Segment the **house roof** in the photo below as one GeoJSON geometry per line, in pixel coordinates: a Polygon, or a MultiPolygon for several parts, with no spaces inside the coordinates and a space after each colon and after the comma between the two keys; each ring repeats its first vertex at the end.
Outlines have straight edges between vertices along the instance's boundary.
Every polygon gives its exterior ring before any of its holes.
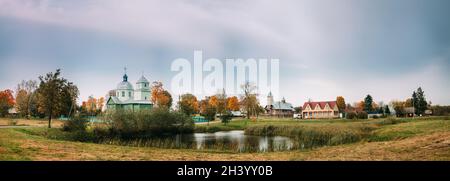
{"type": "Polygon", "coordinates": [[[305,102],[302,108],[304,110],[309,105],[313,110],[318,104],[321,109],[324,109],[327,104],[329,105],[332,110],[337,104],[336,105],[336,101],[320,101],[318,102],[305,102]]]}
{"type": "Polygon", "coordinates": [[[272,107],[273,105],[272,109],[277,110],[293,110],[294,112],[294,109],[292,105],[293,104],[288,103],[284,101],[278,101],[274,103],[273,103],[272,107]]]}

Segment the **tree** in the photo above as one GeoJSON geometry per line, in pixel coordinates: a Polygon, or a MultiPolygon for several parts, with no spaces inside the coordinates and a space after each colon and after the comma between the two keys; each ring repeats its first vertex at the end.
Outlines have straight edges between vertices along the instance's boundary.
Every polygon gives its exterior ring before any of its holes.
{"type": "Polygon", "coordinates": [[[336,103],[339,110],[339,112],[343,112],[346,108],[346,105],[345,100],[342,96],[338,96],[336,99],[336,103]]]}
{"type": "Polygon", "coordinates": [[[152,102],[158,107],[163,107],[170,108],[172,105],[173,99],[170,93],[166,90],[164,90],[163,85],[161,82],[155,81],[152,86],[151,97],[152,102]]]}
{"type": "Polygon", "coordinates": [[[21,116],[25,116],[30,119],[31,115],[36,115],[37,113],[37,100],[36,96],[37,82],[33,80],[25,81],[24,79],[22,82],[18,84],[16,92],[16,108],[18,112],[21,116]]]}
{"type": "Polygon", "coordinates": [[[428,104],[425,97],[424,92],[420,86],[417,90],[418,91],[413,92],[412,99],[413,106],[416,114],[419,115],[423,115],[425,112],[428,106],[428,104]]]}
{"type": "Polygon", "coordinates": [[[259,102],[257,98],[257,94],[253,92],[258,88],[249,82],[244,83],[246,84],[241,85],[241,87],[244,93],[241,98],[241,103],[243,106],[243,107],[247,114],[247,117],[249,120],[251,115],[256,115],[256,114],[258,111],[259,102]]]}
{"type": "Polygon", "coordinates": [[[212,105],[207,105],[206,109],[205,107],[205,111],[203,115],[204,117],[205,115],[205,119],[209,120],[207,121],[211,121],[215,120],[216,114],[216,108],[211,106],[212,105]]]}
{"type": "Polygon", "coordinates": [[[364,111],[365,107],[365,102],[363,101],[362,101],[355,103],[355,106],[354,106],[356,110],[356,112],[359,112],[364,111]]]}
{"type": "Polygon", "coordinates": [[[295,113],[301,113],[302,111],[302,107],[300,106],[296,107],[294,107],[295,113]]]}
{"type": "Polygon", "coordinates": [[[179,102],[179,107],[181,112],[185,113],[185,114],[190,116],[191,115],[199,112],[199,105],[197,99],[194,95],[190,94],[185,94],[181,96],[181,100],[179,102]]]}
{"type": "Polygon", "coordinates": [[[208,103],[209,105],[215,108],[217,108],[218,104],[218,99],[215,95],[210,97],[209,96],[208,103]]]}
{"type": "Polygon", "coordinates": [[[397,118],[398,117],[401,117],[405,115],[405,110],[404,110],[406,103],[407,102],[399,101],[392,101],[391,104],[394,109],[396,113],[397,118]]]}
{"type": "Polygon", "coordinates": [[[388,105],[385,105],[384,110],[384,114],[386,115],[390,115],[391,113],[388,105]]]}
{"type": "Polygon", "coordinates": [[[52,117],[58,115],[58,113],[65,112],[68,106],[68,102],[72,102],[70,107],[73,107],[73,103],[78,96],[78,90],[76,86],[72,83],[61,77],[60,78],[61,72],[58,68],[55,73],[50,72],[43,76],[39,76],[40,82],[39,86],[37,90],[38,98],[38,103],[39,111],[45,114],[48,118],[48,128],[51,128],[51,123],[52,117]]]}
{"type": "Polygon", "coordinates": [[[373,99],[371,95],[367,95],[365,99],[364,100],[364,108],[363,110],[368,113],[374,112],[373,111],[373,99]]]}
{"type": "Polygon", "coordinates": [[[227,110],[227,96],[225,92],[225,90],[223,90],[223,91],[217,94],[213,97],[216,97],[217,101],[216,106],[217,113],[221,114],[225,114],[225,113],[227,110]]]}
{"type": "Polygon", "coordinates": [[[13,95],[13,91],[8,89],[7,90],[1,91],[0,92],[0,116],[3,117],[7,115],[9,110],[10,109],[14,107],[15,101],[13,95]]]}
{"type": "Polygon", "coordinates": [[[239,101],[237,97],[235,96],[231,97],[230,96],[227,100],[227,110],[232,111],[239,111],[239,101]]]}
{"type": "Polygon", "coordinates": [[[61,99],[58,105],[58,110],[57,114],[66,116],[67,117],[71,117],[76,108],[76,99],[77,99],[79,95],[79,91],[77,87],[71,82],[65,82],[67,83],[63,85],[60,97],[61,99]]]}

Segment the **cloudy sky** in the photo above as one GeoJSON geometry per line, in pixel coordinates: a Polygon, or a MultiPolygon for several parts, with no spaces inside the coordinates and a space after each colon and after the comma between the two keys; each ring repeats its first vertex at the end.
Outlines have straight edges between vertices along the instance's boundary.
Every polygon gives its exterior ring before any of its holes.
{"type": "Polygon", "coordinates": [[[193,60],[193,50],[202,50],[205,58],[280,58],[280,95],[297,106],[309,99],[317,101],[332,100],[341,94],[349,103],[361,100],[370,93],[376,101],[388,102],[395,99],[404,100],[418,87],[422,85],[428,99],[435,104],[450,104],[450,1],[444,0],[272,0],[134,0],[127,1],[115,0],[57,0],[0,0],[0,89],[14,89],[20,80],[37,79],[38,75],[61,68],[65,77],[77,84],[81,92],[81,101],[92,95],[97,97],[103,96],[121,81],[124,65],[127,69],[131,82],[136,81],[142,73],[150,80],[161,80],[170,90],[170,81],[176,73],[170,71],[170,65],[174,59],[182,57],[193,60]]]}

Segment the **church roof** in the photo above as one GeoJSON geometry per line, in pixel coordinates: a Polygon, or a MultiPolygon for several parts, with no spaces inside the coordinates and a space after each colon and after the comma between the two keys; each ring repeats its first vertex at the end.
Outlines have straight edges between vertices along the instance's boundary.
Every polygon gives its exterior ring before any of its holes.
{"type": "Polygon", "coordinates": [[[112,96],[108,99],[107,103],[111,102],[110,101],[110,100],[115,104],[152,104],[150,100],[134,100],[120,101],[116,96],[112,96]]]}
{"type": "Polygon", "coordinates": [[[273,104],[272,106],[274,107],[271,109],[278,110],[294,110],[294,106],[293,108],[292,104],[288,103],[284,101],[278,101],[274,103],[273,104]]]}
{"type": "Polygon", "coordinates": [[[149,82],[144,76],[140,76],[142,77],[136,82],[139,83],[149,83],[149,82]]]}
{"type": "Polygon", "coordinates": [[[127,81],[124,81],[120,82],[117,86],[117,90],[133,90],[133,86],[127,81]]]}

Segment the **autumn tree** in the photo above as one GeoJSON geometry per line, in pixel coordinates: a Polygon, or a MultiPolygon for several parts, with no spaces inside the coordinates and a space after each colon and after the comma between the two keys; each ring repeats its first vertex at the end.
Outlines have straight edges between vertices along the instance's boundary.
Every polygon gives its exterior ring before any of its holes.
{"type": "Polygon", "coordinates": [[[239,101],[237,97],[236,96],[232,96],[232,97],[227,98],[227,109],[230,111],[239,111],[239,101]]]}
{"type": "Polygon", "coordinates": [[[21,116],[25,116],[30,119],[31,115],[36,115],[37,113],[37,98],[36,96],[37,82],[33,80],[25,81],[23,80],[22,82],[18,84],[16,92],[16,108],[18,112],[21,116]]]}
{"type": "Polygon", "coordinates": [[[218,98],[214,95],[210,97],[209,96],[208,103],[211,107],[213,107],[217,109],[218,103],[218,98]]]}
{"type": "Polygon", "coordinates": [[[397,117],[401,117],[405,115],[406,114],[404,109],[406,104],[407,104],[407,101],[403,102],[405,101],[392,101],[391,104],[393,108],[395,111],[397,117]]]}
{"type": "Polygon", "coordinates": [[[213,97],[216,97],[217,102],[216,103],[216,109],[217,113],[221,114],[225,114],[227,111],[227,96],[225,92],[225,90],[223,90],[217,94],[213,97]]]}
{"type": "Polygon", "coordinates": [[[44,113],[48,118],[48,127],[51,128],[51,123],[52,117],[58,115],[58,113],[66,111],[67,110],[62,110],[66,108],[69,101],[72,106],[78,96],[78,90],[76,86],[72,83],[61,77],[60,69],[57,69],[55,73],[52,72],[48,73],[44,76],[39,76],[40,82],[39,86],[37,90],[38,98],[38,105],[40,112],[44,113]]]}
{"type": "Polygon", "coordinates": [[[257,98],[257,94],[255,92],[257,88],[256,86],[249,82],[247,82],[240,86],[243,91],[243,95],[241,97],[241,103],[243,107],[244,111],[246,111],[247,115],[247,117],[249,120],[251,115],[256,115],[256,114],[258,111],[259,102],[257,98]]]}
{"type": "Polygon", "coordinates": [[[346,108],[346,105],[344,97],[340,96],[339,95],[336,99],[336,103],[339,110],[339,112],[343,112],[346,108]]]}
{"type": "Polygon", "coordinates": [[[181,99],[178,104],[180,111],[190,116],[191,115],[199,112],[199,105],[197,99],[194,95],[190,94],[183,94],[185,95],[181,95],[181,99]]]}
{"type": "Polygon", "coordinates": [[[173,99],[170,93],[163,88],[163,84],[160,82],[157,81],[153,82],[151,93],[151,98],[152,102],[157,106],[155,107],[164,107],[169,108],[173,105],[172,104],[173,99]]]}
{"type": "Polygon", "coordinates": [[[13,91],[8,89],[7,90],[1,91],[0,92],[0,116],[3,117],[7,115],[9,110],[10,109],[14,107],[15,101],[14,97],[13,96],[13,91]]]}

